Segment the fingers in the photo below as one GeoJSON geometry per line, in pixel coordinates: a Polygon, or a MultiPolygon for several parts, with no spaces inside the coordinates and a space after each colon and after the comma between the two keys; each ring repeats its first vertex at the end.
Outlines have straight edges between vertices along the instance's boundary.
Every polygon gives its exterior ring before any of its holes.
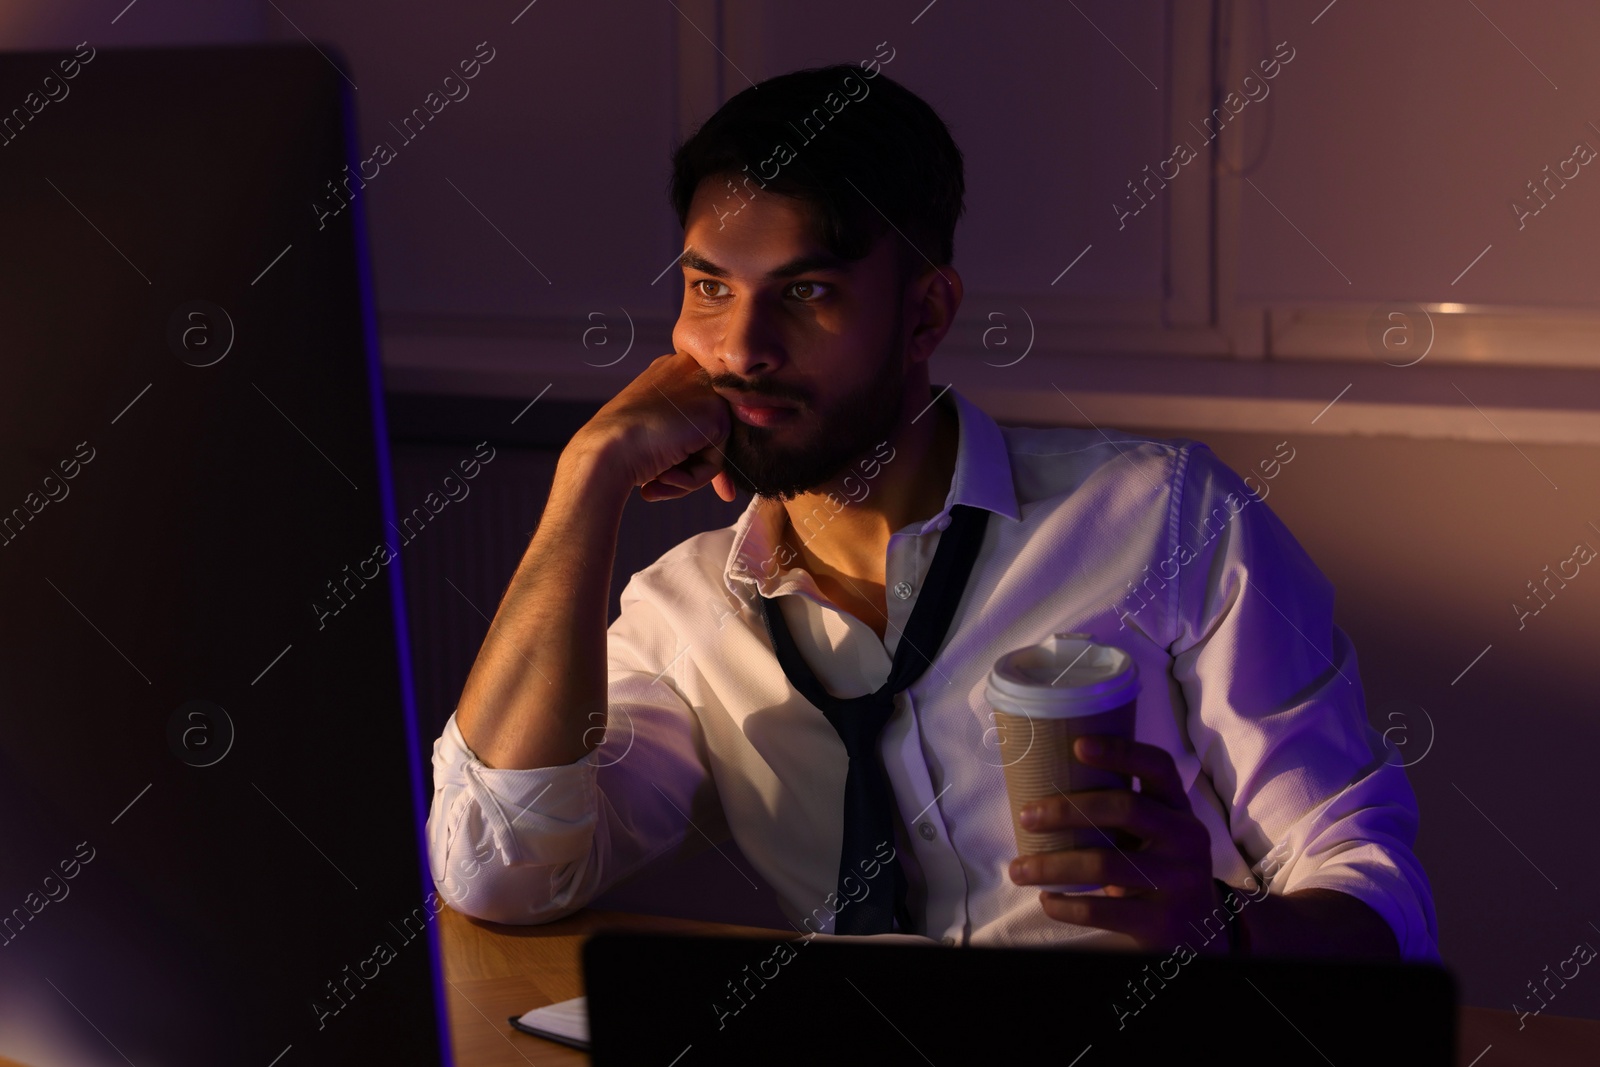
{"type": "Polygon", "coordinates": [[[1183,814],[1145,794],[1119,789],[1059,793],[1024,806],[1021,820],[1025,829],[1045,831],[1087,827],[1103,830],[1125,830],[1145,841],[1167,837],[1181,832],[1183,814]]]}
{"type": "Polygon", "coordinates": [[[1200,935],[1200,953],[1221,955],[1225,952],[1226,938],[1211,948],[1205,947],[1219,931],[1223,919],[1213,882],[1191,880],[1185,888],[1168,884],[1182,872],[1155,875],[1162,885],[1162,892],[1131,893],[1112,885],[1106,885],[1105,895],[1060,894],[1047,891],[1038,894],[1042,909],[1052,920],[1118,932],[1133,939],[1136,948],[1148,952],[1171,952],[1174,945],[1191,945],[1192,935],[1200,935]],[[1184,896],[1191,902],[1187,910],[1175,910],[1172,901],[1173,896],[1184,896]],[[1218,924],[1209,935],[1201,928],[1214,923],[1218,924]]]}
{"type": "Polygon", "coordinates": [[[682,489],[664,484],[658,480],[652,480],[639,487],[640,497],[647,502],[656,502],[675,499],[688,495],[689,490],[682,489]]]}
{"type": "Polygon", "coordinates": [[[662,471],[649,481],[640,486],[642,498],[648,501],[676,499],[701,488],[711,482],[716,482],[718,494],[725,500],[733,500],[733,485],[724,474],[720,454],[713,448],[707,448],[692,454],[681,462],[662,471]]]}
{"type": "Polygon", "coordinates": [[[1022,814],[1023,826],[1040,831],[1092,826],[1106,834],[1131,833],[1140,841],[1139,847],[1081,848],[1018,857],[1011,867],[1012,881],[1020,885],[1104,885],[1104,895],[1086,896],[1040,893],[1041,907],[1051,919],[1125,933],[1147,948],[1162,948],[1187,935],[1184,927],[1193,916],[1206,912],[1216,891],[1211,879],[1210,833],[1194,814],[1171,755],[1163,749],[1126,738],[1098,735],[1077,740],[1074,752],[1083,763],[1137,778],[1140,789],[1085,790],[1032,802],[1022,814]]]}
{"type": "Polygon", "coordinates": [[[725,455],[717,445],[711,444],[687,457],[679,466],[685,469],[693,478],[693,488],[698,488],[711,481],[724,470],[725,455]]]}
{"type": "Polygon", "coordinates": [[[709,479],[710,473],[701,466],[696,466],[689,460],[681,464],[664,470],[653,479],[656,483],[690,492],[702,487],[709,479]]]}
{"type": "Polygon", "coordinates": [[[1191,808],[1171,754],[1158,746],[1107,735],[1094,735],[1077,739],[1074,748],[1075,755],[1084,763],[1134,776],[1140,780],[1140,792],[1186,814],[1191,808]]]}
{"type": "Polygon", "coordinates": [[[1010,878],[1016,885],[1087,885],[1123,887],[1131,892],[1123,895],[1148,895],[1161,892],[1171,879],[1165,876],[1174,873],[1171,863],[1161,857],[1138,853],[1136,857],[1120,850],[1107,848],[1083,848],[1020,856],[1011,863],[1010,878]]]}
{"type": "Polygon", "coordinates": [[[1138,932],[1148,927],[1155,927],[1159,921],[1158,906],[1149,900],[1133,897],[1108,897],[1046,893],[1040,895],[1043,910],[1051,919],[1079,925],[1120,931],[1138,937],[1138,932]]]}

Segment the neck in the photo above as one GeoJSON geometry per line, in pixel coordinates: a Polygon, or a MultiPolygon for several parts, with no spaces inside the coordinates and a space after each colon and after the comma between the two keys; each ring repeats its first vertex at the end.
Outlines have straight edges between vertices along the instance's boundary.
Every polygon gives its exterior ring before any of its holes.
{"type": "Polygon", "coordinates": [[[783,503],[787,518],[781,535],[814,575],[851,578],[882,586],[888,542],[894,531],[940,511],[949,493],[959,441],[959,421],[943,400],[928,407],[931,391],[924,381],[908,390],[900,422],[884,447],[878,447],[859,458],[835,480],[783,503]]]}

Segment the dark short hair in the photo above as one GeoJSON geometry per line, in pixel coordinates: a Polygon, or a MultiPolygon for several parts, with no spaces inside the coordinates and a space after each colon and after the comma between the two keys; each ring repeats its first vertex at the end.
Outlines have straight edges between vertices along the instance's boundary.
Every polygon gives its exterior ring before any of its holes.
{"type": "Polygon", "coordinates": [[[902,281],[911,277],[928,261],[940,266],[952,262],[955,225],[964,208],[963,157],[945,124],[925,101],[879,71],[868,72],[850,64],[838,64],[777,75],[732,97],[674,152],[668,193],[681,225],[685,225],[695,191],[705,178],[732,177],[735,189],[747,196],[768,192],[797,199],[809,206],[814,235],[829,252],[849,262],[864,258],[885,233],[897,237],[902,281]],[[780,164],[775,154],[785,144],[793,156],[780,164]]]}

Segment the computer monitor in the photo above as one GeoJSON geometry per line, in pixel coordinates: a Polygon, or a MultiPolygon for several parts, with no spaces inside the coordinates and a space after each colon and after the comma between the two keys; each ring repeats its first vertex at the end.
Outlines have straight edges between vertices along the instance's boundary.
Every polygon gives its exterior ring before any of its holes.
{"type": "Polygon", "coordinates": [[[115,50],[84,47],[0,56],[0,678],[0,1055],[34,1066],[448,1063],[432,881],[424,861],[422,763],[415,727],[371,288],[350,90],[327,45],[115,50]]]}

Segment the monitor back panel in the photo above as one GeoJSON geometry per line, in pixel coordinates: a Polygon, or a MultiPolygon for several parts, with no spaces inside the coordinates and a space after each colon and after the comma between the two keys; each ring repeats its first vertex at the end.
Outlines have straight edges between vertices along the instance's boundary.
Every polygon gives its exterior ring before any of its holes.
{"type": "Polygon", "coordinates": [[[372,315],[359,199],[337,210],[330,186],[344,177],[351,120],[345,80],[306,45],[62,52],[0,55],[0,886],[0,1054],[30,1064],[434,1064],[442,1058],[436,935],[421,844],[420,753],[415,742],[372,315]]]}

